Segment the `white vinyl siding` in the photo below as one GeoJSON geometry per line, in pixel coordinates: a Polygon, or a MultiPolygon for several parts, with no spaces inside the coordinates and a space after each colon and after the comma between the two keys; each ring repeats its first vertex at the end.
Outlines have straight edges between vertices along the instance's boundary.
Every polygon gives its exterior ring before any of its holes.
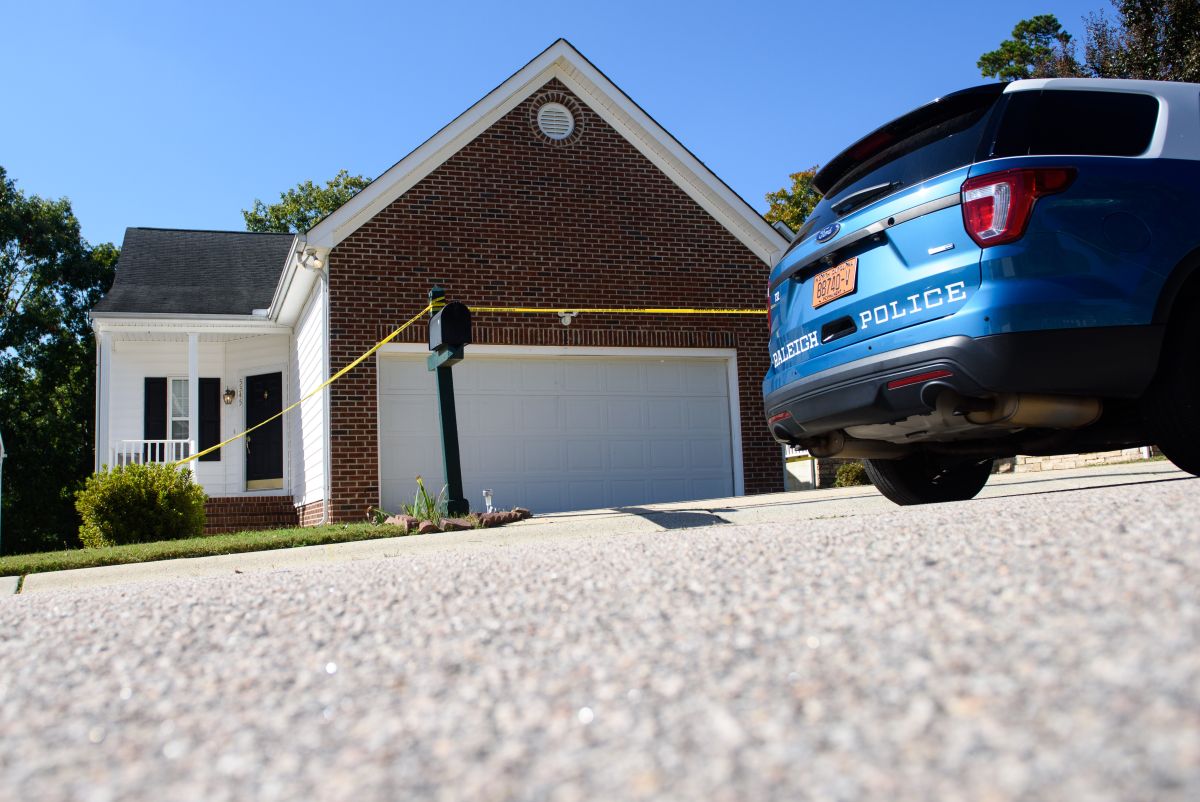
{"type": "MultiPolygon", "coordinates": [[[[144,383],[145,377],[178,377],[188,369],[188,346],[185,338],[181,340],[116,341],[112,349],[108,429],[110,442],[143,439],[144,383]]],[[[202,337],[199,346],[199,377],[220,377],[222,392],[227,387],[237,389],[237,398],[232,405],[221,404],[221,441],[244,429],[244,412],[242,379],[248,375],[283,371],[285,386],[289,386],[287,369],[289,340],[288,335],[254,335],[225,341],[208,341],[202,337]]],[[[223,449],[221,461],[192,463],[198,480],[211,497],[245,492],[244,444],[239,441],[223,449]]],[[[101,462],[108,461],[108,444],[104,444],[101,462]]],[[[181,408],[186,416],[186,393],[181,408]]],[[[169,382],[168,403],[173,395],[169,382]]]]}
{"type": "MultiPolygon", "coordinates": [[[[465,495],[474,510],[482,507],[482,489],[492,489],[497,507],[525,506],[537,512],[638,505],[647,503],[729,496],[737,491],[729,381],[730,361],[726,358],[619,356],[495,356],[467,350],[467,359],[453,368],[465,495]]],[[[382,508],[393,512],[412,499],[418,473],[434,494],[444,485],[434,378],[426,368],[424,356],[389,354],[379,359],[380,471],[382,508]]]]}
{"type": "MultiPolygon", "coordinates": [[[[297,504],[313,503],[325,499],[325,444],[324,440],[326,392],[322,391],[303,403],[294,413],[290,413],[289,431],[292,442],[293,488],[297,504]]],[[[317,283],[308,304],[297,322],[292,357],[293,399],[303,398],[326,379],[326,357],[324,353],[325,303],[324,284],[317,283]]]]}

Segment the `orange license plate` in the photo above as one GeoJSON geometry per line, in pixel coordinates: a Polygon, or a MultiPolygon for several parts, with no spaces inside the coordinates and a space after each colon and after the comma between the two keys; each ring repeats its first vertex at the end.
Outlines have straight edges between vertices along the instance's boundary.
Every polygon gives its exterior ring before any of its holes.
{"type": "Polygon", "coordinates": [[[814,310],[839,298],[854,292],[856,288],[857,256],[839,264],[816,275],[813,280],[813,300],[812,305],[814,310]]]}

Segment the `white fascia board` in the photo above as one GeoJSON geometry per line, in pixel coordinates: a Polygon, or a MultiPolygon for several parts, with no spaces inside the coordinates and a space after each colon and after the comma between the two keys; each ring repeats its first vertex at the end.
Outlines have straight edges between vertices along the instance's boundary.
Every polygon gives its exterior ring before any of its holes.
{"type": "Polygon", "coordinates": [[[286,295],[296,270],[299,269],[299,258],[304,245],[303,238],[298,234],[294,238],[285,261],[271,301],[268,307],[269,311],[268,317],[274,320],[278,318],[277,310],[286,295]]]}
{"type": "Polygon", "coordinates": [[[329,251],[390,204],[551,79],[558,78],[576,94],[767,265],[772,267],[788,244],[765,220],[568,43],[561,39],[378,178],[378,179],[308,232],[308,246],[329,251]]]}
{"type": "Polygon", "coordinates": [[[273,334],[290,333],[290,327],[281,325],[267,319],[248,316],[188,315],[147,314],[93,315],[92,327],[96,333],[147,332],[171,332],[183,334],[189,331],[226,334],[273,334]]]}

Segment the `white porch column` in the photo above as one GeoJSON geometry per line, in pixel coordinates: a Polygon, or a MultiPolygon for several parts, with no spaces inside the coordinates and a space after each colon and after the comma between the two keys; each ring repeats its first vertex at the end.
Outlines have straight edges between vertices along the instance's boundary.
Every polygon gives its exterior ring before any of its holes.
{"type": "Polygon", "coordinates": [[[99,471],[103,465],[107,464],[111,467],[112,456],[110,434],[111,375],[112,353],[112,334],[99,331],[98,374],[96,393],[95,470],[99,471]]]}
{"type": "Polygon", "coordinates": [[[188,337],[188,408],[189,416],[188,437],[198,446],[198,433],[199,419],[198,410],[199,392],[198,388],[199,376],[199,362],[198,351],[199,333],[189,332],[188,337]]]}

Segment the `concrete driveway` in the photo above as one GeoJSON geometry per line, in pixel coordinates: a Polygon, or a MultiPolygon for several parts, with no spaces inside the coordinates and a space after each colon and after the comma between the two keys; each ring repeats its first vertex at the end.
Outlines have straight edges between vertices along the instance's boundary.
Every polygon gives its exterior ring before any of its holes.
{"type": "Polygon", "coordinates": [[[896,509],[859,490],[536,519],[514,530],[397,540],[387,558],[297,566],[200,576],[0,597],[0,797],[24,800],[547,800],[1130,800],[1195,800],[1200,793],[1200,482],[1156,464],[1062,476],[1003,479],[978,501],[896,509]]]}

